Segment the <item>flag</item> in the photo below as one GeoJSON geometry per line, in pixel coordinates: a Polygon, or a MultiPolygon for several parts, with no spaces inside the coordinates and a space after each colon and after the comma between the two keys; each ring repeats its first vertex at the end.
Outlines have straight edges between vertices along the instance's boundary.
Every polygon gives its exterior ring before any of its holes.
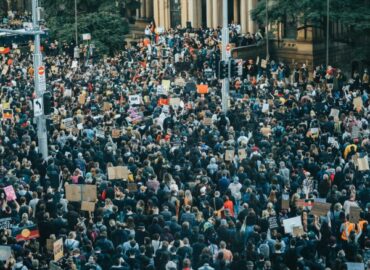
{"type": "Polygon", "coordinates": [[[17,228],[13,229],[12,233],[13,237],[15,237],[17,242],[22,241],[30,240],[31,239],[37,238],[41,235],[39,235],[39,231],[36,225],[30,225],[25,227],[17,228]]]}
{"type": "Polygon", "coordinates": [[[0,47],[0,54],[8,54],[10,52],[10,48],[8,47],[0,47]]]}

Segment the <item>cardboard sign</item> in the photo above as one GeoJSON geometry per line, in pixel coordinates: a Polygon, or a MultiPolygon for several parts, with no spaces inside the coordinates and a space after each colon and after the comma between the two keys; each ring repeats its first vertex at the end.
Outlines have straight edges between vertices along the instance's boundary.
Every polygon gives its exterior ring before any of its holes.
{"type": "Polygon", "coordinates": [[[176,78],[174,82],[175,84],[176,85],[182,87],[186,86],[185,85],[185,80],[184,79],[180,77],[181,78],[176,78]]]}
{"type": "Polygon", "coordinates": [[[225,161],[232,161],[234,158],[234,154],[235,154],[234,150],[226,150],[225,153],[225,161]]]}
{"type": "Polygon", "coordinates": [[[197,93],[200,94],[208,94],[209,92],[209,90],[208,85],[200,84],[198,85],[197,86],[197,93]]]}
{"type": "Polygon", "coordinates": [[[64,255],[64,251],[63,238],[61,238],[59,239],[53,243],[53,247],[54,261],[58,261],[63,258],[64,255]]]}
{"type": "Polygon", "coordinates": [[[247,155],[246,157],[246,153],[245,149],[239,149],[238,151],[238,155],[240,159],[241,160],[242,160],[246,159],[247,155]]]}
{"type": "Polygon", "coordinates": [[[11,256],[11,247],[9,246],[2,246],[4,245],[0,246],[0,261],[8,261],[8,260],[11,256]]]}
{"type": "Polygon", "coordinates": [[[279,227],[277,220],[277,217],[275,216],[270,216],[268,219],[269,225],[269,229],[275,229],[279,227]]]}
{"type": "Polygon", "coordinates": [[[357,224],[359,222],[360,218],[360,214],[362,211],[360,207],[355,207],[351,206],[350,209],[349,217],[349,221],[352,223],[356,223],[357,224]]]}
{"type": "Polygon", "coordinates": [[[284,209],[288,209],[289,207],[289,195],[288,193],[284,193],[283,195],[282,193],[282,199],[281,208],[284,209]]]}
{"type": "Polygon", "coordinates": [[[212,118],[207,117],[203,119],[203,124],[206,126],[210,126],[214,123],[213,122],[212,118]]]}
{"type": "Polygon", "coordinates": [[[91,202],[83,201],[81,205],[81,210],[83,211],[94,212],[95,210],[95,202],[91,202]]]}
{"type": "Polygon", "coordinates": [[[71,97],[72,95],[72,90],[70,89],[65,89],[63,96],[66,97],[71,97]]]}
{"type": "Polygon", "coordinates": [[[11,201],[16,200],[17,197],[16,196],[14,189],[12,185],[10,185],[5,187],[4,188],[4,193],[5,191],[7,201],[11,201]]]}
{"type": "Polygon", "coordinates": [[[294,226],[296,227],[293,227],[292,235],[295,237],[297,237],[301,236],[305,233],[303,229],[303,227],[298,226],[294,226]]]}
{"type": "Polygon", "coordinates": [[[330,203],[314,202],[314,204],[311,210],[311,212],[313,215],[320,216],[326,216],[329,211],[330,211],[331,205],[330,203]]]}
{"type": "Polygon", "coordinates": [[[113,129],[112,132],[112,138],[119,138],[121,135],[121,130],[117,129],[113,129]]]}
{"type": "Polygon", "coordinates": [[[105,138],[105,134],[104,130],[100,129],[97,129],[96,132],[96,137],[99,138],[105,138]]]}
{"type": "Polygon", "coordinates": [[[123,180],[123,179],[127,180],[130,172],[126,166],[117,166],[115,167],[108,167],[108,176],[109,180],[123,180]]]}
{"type": "Polygon", "coordinates": [[[112,109],[112,103],[108,102],[104,102],[103,105],[103,109],[104,111],[108,111],[112,109]]]}
{"type": "Polygon", "coordinates": [[[353,101],[354,109],[358,110],[356,111],[361,111],[363,107],[363,102],[361,97],[356,97],[353,101]]]}
{"type": "Polygon", "coordinates": [[[97,199],[97,189],[96,185],[82,185],[70,184],[65,187],[66,195],[66,199],[69,201],[77,201],[75,202],[86,201],[95,202],[97,199]]]}
{"type": "Polygon", "coordinates": [[[302,225],[301,216],[296,216],[298,217],[295,217],[283,220],[283,224],[285,233],[289,233],[292,234],[293,232],[293,228],[296,227],[303,227],[302,225]]]}
{"type": "Polygon", "coordinates": [[[2,119],[5,120],[12,120],[13,118],[13,110],[11,109],[3,109],[2,112],[2,119]]]}
{"type": "Polygon", "coordinates": [[[319,136],[319,129],[317,128],[312,128],[310,129],[311,135],[311,137],[314,138],[318,138],[319,136]]]}
{"type": "Polygon", "coordinates": [[[359,158],[357,159],[358,169],[360,171],[368,171],[370,169],[369,167],[368,156],[364,156],[363,158],[359,158]]]}

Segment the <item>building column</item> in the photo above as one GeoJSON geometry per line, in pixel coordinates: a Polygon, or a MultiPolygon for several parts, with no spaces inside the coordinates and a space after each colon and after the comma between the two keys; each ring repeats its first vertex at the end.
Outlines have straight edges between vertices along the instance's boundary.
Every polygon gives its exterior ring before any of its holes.
{"type": "Polygon", "coordinates": [[[213,15],[212,2],[214,1],[210,0],[207,0],[206,4],[207,14],[207,27],[211,28],[213,26],[212,21],[212,13],[213,15]]]}
{"type": "Polygon", "coordinates": [[[169,29],[171,26],[171,9],[170,0],[165,0],[165,20],[166,18],[165,23],[165,30],[169,29]]]}
{"type": "Polygon", "coordinates": [[[213,28],[216,28],[220,25],[219,20],[220,22],[219,13],[220,13],[219,10],[219,0],[213,0],[213,17],[212,15],[213,28]]]}
{"type": "Polygon", "coordinates": [[[240,6],[241,12],[239,13],[243,14],[241,16],[241,33],[245,33],[244,34],[248,32],[248,17],[250,16],[248,12],[247,1],[250,1],[248,0],[240,0],[241,8],[240,6]]]}
{"type": "Polygon", "coordinates": [[[146,16],[145,7],[146,9],[146,0],[140,0],[140,17],[143,18],[146,16]]]}
{"type": "Polygon", "coordinates": [[[145,17],[148,18],[152,18],[153,16],[153,0],[145,0],[145,17]]]}
{"type": "Polygon", "coordinates": [[[197,12],[197,17],[198,23],[197,27],[199,28],[201,27],[203,22],[202,15],[202,0],[196,0],[197,2],[196,8],[197,12]]]}
{"type": "Polygon", "coordinates": [[[252,19],[251,13],[255,6],[256,1],[252,0],[248,0],[248,8],[247,12],[248,22],[248,32],[253,33],[257,32],[256,31],[256,27],[254,21],[252,19]]]}
{"type": "Polygon", "coordinates": [[[153,0],[153,15],[155,23],[157,27],[161,26],[160,18],[159,5],[159,1],[161,0],[153,0]]]}
{"type": "Polygon", "coordinates": [[[187,4],[188,4],[187,0],[181,0],[181,25],[184,29],[186,27],[186,23],[188,20],[188,8],[187,4]]]}
{"type": "Polygon", "coordinates": [[[197,23],[196,13],[196,9],[195,6],[196,8],[195,1],[197,0],[188,0],[188,16],[189,20],[191,23],[192,27],[196,27],[197,23]]]}
{"type": "Polygon", "coordinates": [[[234,24],[238,24],[239,22],[239,0],[234,0],[233,3],[233,18],[234,24]]]}

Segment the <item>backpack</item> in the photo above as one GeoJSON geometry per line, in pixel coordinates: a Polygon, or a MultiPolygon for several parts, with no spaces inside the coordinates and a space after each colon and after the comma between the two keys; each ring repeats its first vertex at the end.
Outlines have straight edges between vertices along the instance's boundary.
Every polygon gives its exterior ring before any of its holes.
{"type": "Polygon", "coordinates": [[[259,253],[262,254],[263,254],[263,255],[265,259],[265,260],[269,259],[270,253],[270,249],[267,243],[265,242],[264,242],[260,244],[258,250],[259,248],[259,253]]]}

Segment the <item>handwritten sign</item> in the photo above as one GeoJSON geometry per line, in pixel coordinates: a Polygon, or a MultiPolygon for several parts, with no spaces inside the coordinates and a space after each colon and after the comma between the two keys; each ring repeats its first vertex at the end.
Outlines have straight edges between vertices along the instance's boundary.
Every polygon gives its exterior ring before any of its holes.
{"type": "Polygon", "coordinates": [[[360,215],[361,211],[362,211],[360,207],[355,207],[351,206],[350,208],[349,219],[350,222],[358,224],[356,223],[358,223],[360,219],[360,215]]]}
{"type": "Polygon", "coordinates": [[[234,158],[234,150],[226,150],[225,153],[225,161],[232,161],[234,158]]]}
{"type": "Polygon", "coordinates": [[[357,160],[358,166],[358,170],[361,171],[368,171],[369,169],[369,167],[368,156],[363,156],[365,157],[359,158],[357,160]]]}
{"type": "Polygon", "coordinates": [[[302,225],[301,216],[296,216],[298,217],[295,217],[283,220],[283,224],[285,233],[289,233],[292,234],[293,232],[293,228],[296,227],[303,227],[302,225]]]}
{"type": "Polygon", "coordinates": [[[126,166],[117,166],[115,167],[108,167],[108,176],[109,180],[113,180],[126,179],[127,181],[130,172],[126,166]]]}
{"type": "Polygon", "coordinates": [[[311,212],[313,215],[320,216],[326,216],[329,211],[330,211],[331,205],[330,203],[316,202],[315,201],[311,210],[311,212]]]}
{"type": "Polygon", "coordinates": [[[277,217],[275,216],[270,216],[268,219],[269,224],[269,228],[271,229],[275,229],[279,227],[277,220],[277,217]]]}
{"type": "Polygon", "coordinates": [[[246,153],[245,149],[239,149],[238,151],[238,155],[240,159],[241,160],[242,160],[246,159],[247,155],[246,157],[246,153]]]}
{"type": "Polygon", "coordinates": [[[4,189],[4,191],[6,195],[7,201],[11,201],[16,200],[17,197],[16,196],[14,189],[12,185],[8,185],[10,186],[6,186],[4,189]]]}
{"type": "Polygon", "coordinates": [[[1,219],[0,220],[0,229],[9,229],[11,228],[11,224],[12,218],[3,218],[1,219]]]}
{"type": "Polygon", "coordinates": [[[83,211],[94,212],[95,208],[95,202],[93,202],[83,201],[81,205],[81,210],[83,211]]]}
{"type": "Polygon", "coordinates": [[[70,184],[65,187],[66,195],[66,199],[69,201],[78,201],[76,202],[82,201],[86,201],[95,202],[97,199],[97,189],[96,185],[82,185],[70,184]]]}

